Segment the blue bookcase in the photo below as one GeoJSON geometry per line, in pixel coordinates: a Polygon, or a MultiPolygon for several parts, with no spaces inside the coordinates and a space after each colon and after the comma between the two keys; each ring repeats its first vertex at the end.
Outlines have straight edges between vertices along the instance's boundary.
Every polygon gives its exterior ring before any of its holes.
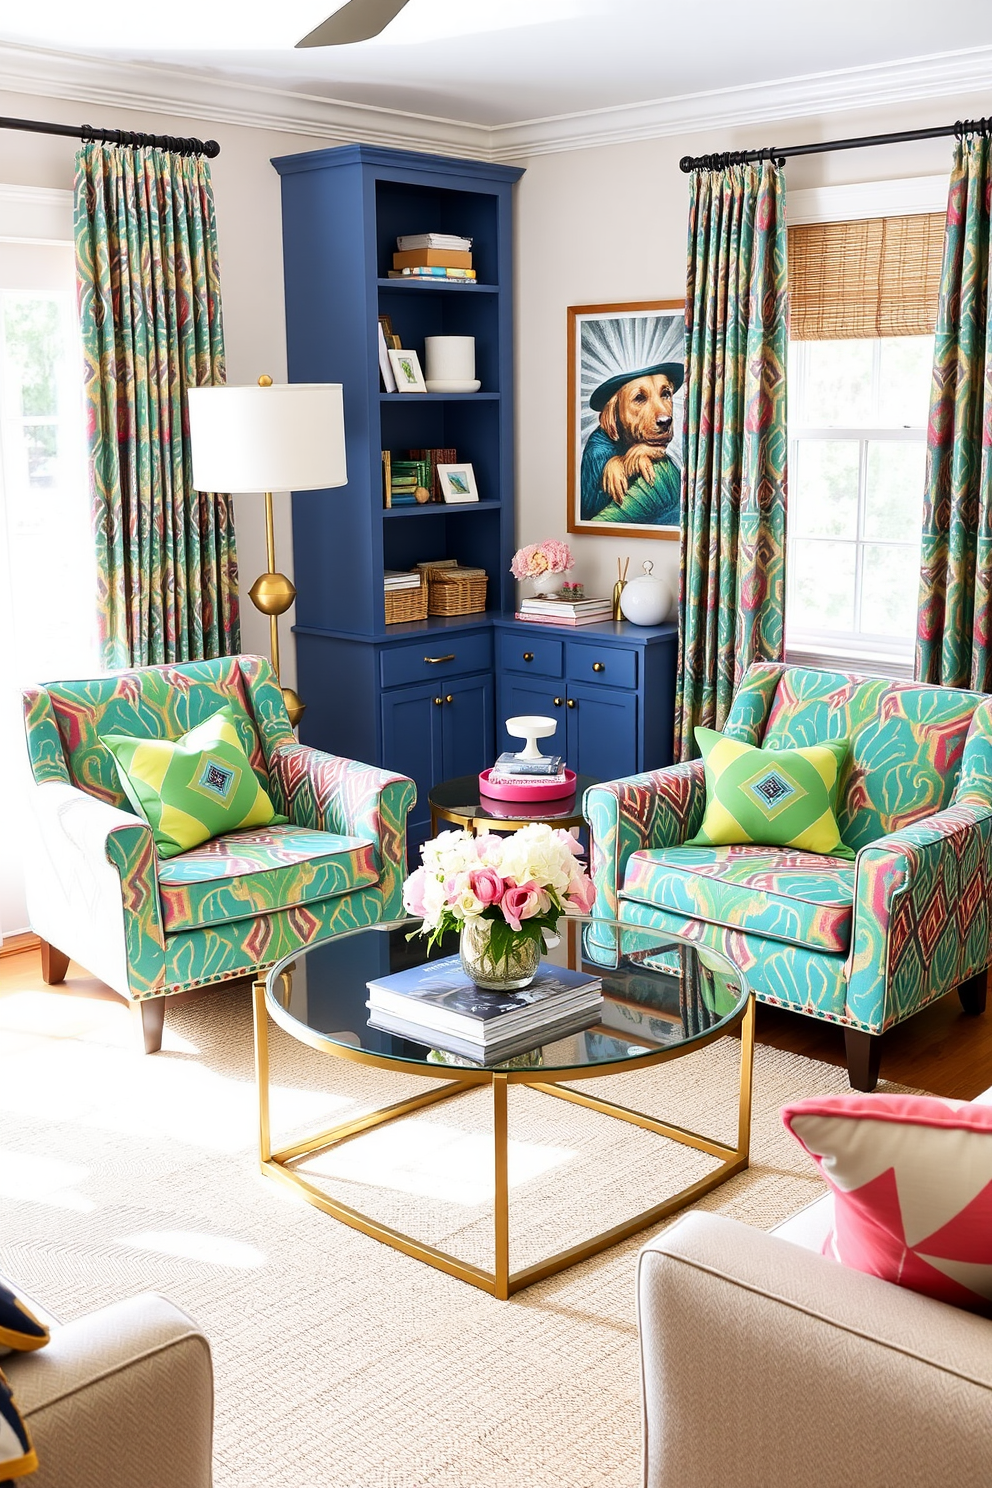
{"type": "Polygon", "coordinates": [[[419,786],[410,837],[415,844],[428,829],[427,789],[445,776],[481,769],[493,759],[495,701],[492,618],[511,604],[513,531],[512,306],[512,189],[521,169],[360,144],[278,158],[272,162],[281,176],[289,381],[343,383],[349,484],[335,491],[293,494],[298,688],[307,706],[300,729],[305,743],[409,773],[419,786]],[[385,626],[382,572],[445,556],[488,573],[487,614],[385,626]],[[380,389],[377,317],[388,313],[404,347],[417,351],[424,365],[424,337],[434,334],[473,335],[481,390],[473,394],[388,394],[380,389]],[[471,505],[383,509],[381,451],[419,447],[450,447],[473,465],[481,500],[471,505]],[[388,279],[397,236],[429,231],[471,236],[477,280],[472,287],[388,279]]]}

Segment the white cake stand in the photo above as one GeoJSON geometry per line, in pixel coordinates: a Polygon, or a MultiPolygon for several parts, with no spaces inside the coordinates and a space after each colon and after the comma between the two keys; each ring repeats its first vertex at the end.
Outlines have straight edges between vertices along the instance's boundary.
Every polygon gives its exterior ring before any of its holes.
{"type": "Polygon", "coordinates": [[[507,719],[505,725],[507,731],[511,736],[527,740],[525,748],[517,752],[517,758],[527,760],[537,760],[543,757],[537,743],[538,740],[551,736],[557,731],[557,720],[540,716],[523,715],[507,719]]]}

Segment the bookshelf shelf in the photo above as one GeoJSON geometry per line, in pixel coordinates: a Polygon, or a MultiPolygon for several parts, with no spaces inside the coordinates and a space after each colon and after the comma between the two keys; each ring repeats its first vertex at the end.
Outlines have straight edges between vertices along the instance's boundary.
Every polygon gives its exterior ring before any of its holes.
{"type": "Polygon", "coordinates": [[[298,689],[308,706],[299,731],[305,743],[412,775],[420,800],[411,827],[411,846],[427,833],[427,793],[436,779],[476,772],[491,761],[495,740],[492,616],[511,607],[513,532],[512,190],[519,168],[365,145],[350,145],[274,159],[281,178],[289,379],[302,382],[339,382],[343,385],[349,484],[332,492],[293,494],[298,689]],[[487,613],[385,626],[382,573],[448,557],[487,572],[487,613]],[[474,336],[480,393],[383,393],[378,362],[378,315],[388,314],[404,348],[416,351],[425,367],[424,338],[434,335],[474,336]],[[382,449],[402,460],[413,449],[452,449],[474,468],[480,502],[384,509],[382,498],[382,449]],[[475,284],[388,279],[398,235],[438,232],[471,238],[475,284]],[[415,637],[445,630],[445,685],[456,702],[441,709],[432,704],[437,684],[415,637]]]}

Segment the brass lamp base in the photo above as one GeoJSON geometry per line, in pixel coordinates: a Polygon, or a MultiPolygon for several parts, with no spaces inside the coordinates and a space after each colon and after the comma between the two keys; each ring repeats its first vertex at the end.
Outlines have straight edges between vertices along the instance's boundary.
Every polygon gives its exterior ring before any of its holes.
{"type": "Polygon", "coordinates": [[[249,596],[258,610],[270,616],[278,616],[288,610],[294,601],[297,592],[292,582],[282,573],[267,572],[258,577],[249,592],[249,596]]]}
{"type": "Polygon", "coordinates": [[[293,688],[285,687],[282,690],[282,695],[291,726],[296,727],[306,707],[299,695],[293,688]]]}

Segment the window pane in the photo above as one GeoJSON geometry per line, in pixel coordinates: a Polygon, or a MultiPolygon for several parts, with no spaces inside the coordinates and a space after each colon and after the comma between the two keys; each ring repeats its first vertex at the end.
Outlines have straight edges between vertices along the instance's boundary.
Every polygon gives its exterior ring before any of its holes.
{"type": "Polygon", "coordinates": [[[799,412],[799,423],[806,427],[860,426],[871,420],[873,344],[870,340],[803,342],[806,362],[804,394],[799,412]]]}
{"type": "Polygon", "coordinates": [[[802,439],[796,443],[796,467],[790,474],[790,517],[797,535],[856,538],[860,443],[853,440],[824,440],[802,439]]]}
{"type": "Polygon", "coordinates": [[[861,630],[868,634],[909,639],[915,636],[920,568],[919,547],[888,547],[866,544],[863,551],[862,605],[861,630]]]}
{"type": "Polygon", "coordinates": [[[4,344],[7,360],[6,377],[9,381],[9,395],[12,407],[24,416],[55,416],[59,414],[58,363],[64,351],[65,327],[60,305],[53,297],[27,296],[16,298],[12,296],[6,300],[4,311],[4,344]]]}
{"type": "Polygon", "coordinates": [[[789,609],[789,626],[804,630],[837,630],[849,632],[854,629],[854,610],[856,547],[855,543],[805,541],[799,538],[791,543],[789,556],[791,603],[789,609]]]}
{"type": "Polygon", "coordinates": [[[934,343],[932,337],[885,337],[880,344],[879,424],[901,427],[927,427],[934,343]]]}
{"type": "Polygon", "coordinates": [[[926,466],[926,446],[922,440],[911,441],[869,441],[864,537],[918,543],[921,530],[923,497],[926,466]]]}

